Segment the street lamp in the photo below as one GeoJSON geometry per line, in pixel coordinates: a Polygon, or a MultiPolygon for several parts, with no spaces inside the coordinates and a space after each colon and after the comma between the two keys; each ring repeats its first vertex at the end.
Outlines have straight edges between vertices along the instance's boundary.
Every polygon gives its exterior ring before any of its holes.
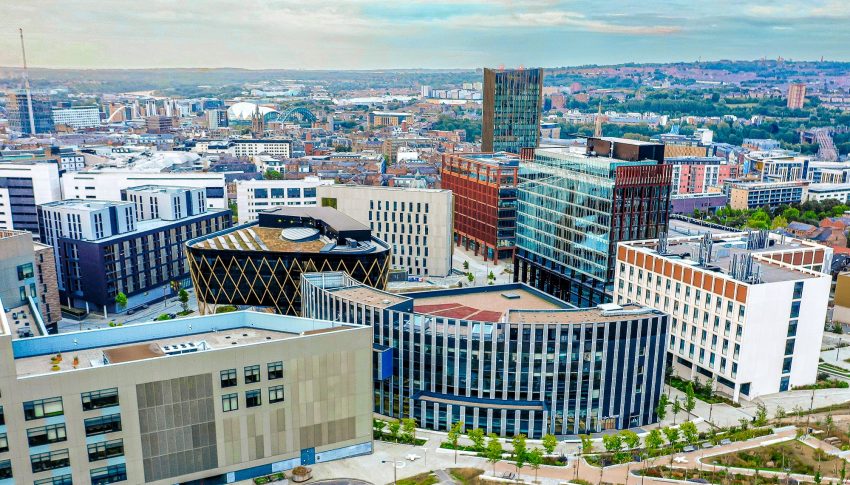
{"type": "Polygon", "coordinates": [[[394,477],[393,480],[393,484],[396,485],[397,483],[397,469],[402,468],[406,465],[403,461],[383,460],[380,462],[383,464],[389,464],[393,465],[393,473],[394,477]]]}
{"type": "Polygon", "coordinates": [[[422,448],[424,455],[424,461],[423,463],[427,471],[427,451],[428,451],[427,447],[422,447],[422,448]]]}

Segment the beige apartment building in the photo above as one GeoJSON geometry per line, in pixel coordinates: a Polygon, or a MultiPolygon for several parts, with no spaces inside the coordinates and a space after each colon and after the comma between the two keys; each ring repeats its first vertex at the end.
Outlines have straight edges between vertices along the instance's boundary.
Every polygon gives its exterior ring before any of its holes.
{"type": "Polygon", "coordinates": [[[392,246],[392,268],[407,270],[409,276],[447,276],[452,270],[453,196],[452,191],[440,189],[418,189],[337,184],[317,187],[316,194],[320,205],[333,207],[361,223],[369,226],[375,236],[392,246]]]}
{"type": "Polygon", "coordinates": [[[11,333],[6,317],[0,323],[0,484],[100,484],[120,482],[139,484],[231,483],[293,468],[372,452],[372,425],[371,328],[294,317],[250,312],[229,313],[74,333],[19,339],[11,333]]]}

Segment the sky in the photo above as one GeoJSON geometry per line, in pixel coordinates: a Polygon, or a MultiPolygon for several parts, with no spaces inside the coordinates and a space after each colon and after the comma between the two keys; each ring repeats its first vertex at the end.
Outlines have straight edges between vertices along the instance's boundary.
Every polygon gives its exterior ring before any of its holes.
{"type": "Polygon", "coordinates": [[[850,61],[850,0],[393,0],[0,0],[0,66],[21,66],[18,27],[25,29],[28,61],[31,67],[73,68],[230,67],[264,69],[474,68],[484,66],[539,66],[548,67],[631,62],[659,62],[731,59],[783,58],[804,60],[825,59],[850,61]]]}

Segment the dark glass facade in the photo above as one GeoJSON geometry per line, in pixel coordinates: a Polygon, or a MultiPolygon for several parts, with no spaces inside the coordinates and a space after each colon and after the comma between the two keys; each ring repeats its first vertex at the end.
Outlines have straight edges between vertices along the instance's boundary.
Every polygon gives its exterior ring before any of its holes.
{"type": "Polygon", "coordinates": [[[669,217],[671,166],[650,159],[622,160],[614,158],[573,153],[566,149],[538,149],[533,160],[523,162],[520,169],[517,196],[517,249],[514,261],[514,279],[578,306],[590,306],[612,300],[616,244],[621,241],[655,238],[666,229],[669,217]]]}
{"type": "Polygon", "coordinates": [[[443,155],[441,175],[441,188],[453,191],[454,198],[453,206],[454,244],[484,255],[485,260],[512,260],[515,247],[517,181],[519,166],[519,159],[505,154],[463,154],[461,155],[443,155]]]}
{"type": "MultiPolygon", "coordinates": [[[[547,433],[571,435],[647,425],[657,420],[655,409],[662,390],[665,348],[668,331],[666,314],[653,310],[628,307],[620,311],[604,311],[600,309],[554,310],[556,323],[496,323],[447,318],[413,312],[413,299],[392,295],[393,299],[363,298],[358,292],[346,291],[359,285],[348,276],[339,273],[316,273],[302,277],[303,315],[373,326],[376,363],[373,367],[375,412],[398,418],[414,417],[422,428],[446,431],[454,422],[463,421],[467,430],[475,427],[507,437],[522,433],[536,439],[547,433]]],[[[501,292],[527,286],[515,284],[497,288],[501,292]]],[[[446,290],[438,293],[482,291],[478,289],[446,290]]]]}
{"type": "Polygon", "coordinates": [[[543,104],[543,68],[504,70],[484,69],[482,132],[482,152],[496,152],[505,151],[518,154],[524,148],[538,147],[540,137],[540,121],[543,104]]]}
{"type": "MultiPolygon", "coordinates": [[[[14,91],[8,95],[8,110],[9,124],[12,129],[23,134],[33,134],[30,122],[27,96],[24,91],[14,91]]],[[[35,126],[35,134],[55,132],[50,96],[46,94],[40,93],[32,93],[31,98],[33,113],[33,119],[35,126]]]]}

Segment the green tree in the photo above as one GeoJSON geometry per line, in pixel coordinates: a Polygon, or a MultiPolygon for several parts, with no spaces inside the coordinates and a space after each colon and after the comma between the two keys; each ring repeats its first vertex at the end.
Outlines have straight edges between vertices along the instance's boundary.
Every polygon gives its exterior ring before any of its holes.
{"type": "Polygon", "coordinates": [[[607,434],[602,437],[603,441],[603,445],[606,451],[610,453],[614,453],[618,452],[622,449],[623,443],[621,436],[617,434],[607,434]]]}
{"type": "Polygon", "coordinates": [[[485,444],[485,434],[483,430],[479,428],[474,428],[467,433],[468,438],[473,442],[474,447],[478,452],[483,451],[485,444]]]}
{"type": "Polygon", "coordinates": [[[828,413],[824,421],[824,425],[826,429],[827,436],[831,436],[831,430],[834,424],[834,421],[832,415],[828,413]]]}
{"type": "Polygon", "coordinates": [[[666,408],[669,402],[667,395],[662,393],[659,399],[658,404],[656,408],[656,413],[660,422],[666,417],[667,412],[666,408]]]}
{"type": "Polygon", "coordinates": [[[282,175],[279,171],[272,169],[268,169],[264,174],[264,179],[267,180],[280,180],[284,177],[282,175]]]}
{"type": "Polygon", "coordinates": [[[785,410],[782,406],[778,406],[775,411],[774,415],[776,420],[780,420],[784,419],[787,415],[787,414],[785,410]]]}
{"type": "Polygon", "coordinates": [[[679,429],[671,427],[666,427],[662,429],[662,430],[669,445],[675,449],[677,445],[680,436],[679,429]]]}
{"type": "Polygon", "coordinates": [[[455,465],[457,462],[457,454],[458,442],[460,437],[463,432],[464,427],[464,423],[460,421],[453,423],[448,432],[448,439],[452,446],[455,451],[454,455],[455,465]]]}
{"type": "Polygon", "coordinates": [[[782,213],[783,218],[790,222],[799,220],[801,215],[799,209],[793,207],[785,209],[782,213]]]}
{"type": "Polygon", "coordinates": [[[501,442],[498,437],[494,432],[489,435],[489,440],[487,446],[486,455],[487,461],[493,464],[493,474],[495,477],[495,464],[502,459],[503,448],[501,442]]]}
{"type": "Polygon", "coordinates": [[[767,423],[768,419],[767,414],[767,409],[763,403],[758,403],[756,411],[754,418],[754,426],[763,426],[767,423]]]}
{"type": "Polygon", "coordinates": [[[542,445],[547,454],[552,454],[555,450],[557,446],[558,442],[556,437],[552,434],[545,434],[542,439],[542,445]]]}
{"type": "Polygon", "coordinates": [[[691,421],[683,422],[680,428],[681,431],[684,436],[684,438],[689,444],[693,445],[698,441],[699,435],[696,425],[691,421]]]}
{"type": "Polygon", "coordinates": [[[379,438],[383,436],[383,431],[387,424],[385,421],[379,420],[374,420],[373,422],[373,426],[375,429],[379,438]]]}
{"type": "Polygon", "coordinates": [[[475,277],[474,276],[470,271],[468,274],[467,272],[467,279],[470,284],[474,282],[475,277]]]}
{"type": "Polygon", "coordinates": [[[593,449],[593,444],[591,436],[587,434],[580,434],[579,437],[581,441],[581,449],[584,454],[592,453],[593,449]]]}
{"type": "Polygon", "coordinates": [[[513,457],[518,475],[525,464],[527,459],[527,455],[526,436],[523,434],[519,434],[513,438],[512,442],[513,452],[513,457]]]}
{"type": "Polygon", "coordinates": [[[782,215],[774,217],[770,225],[770,229],[774,230],[786,227],[788,224],[788,222],[782,215]]]}
{"type": "Polygon", "coordinates": [[[118,294],[116,295],[114,300],[117,306],[121,309],[125,308],[127,306],[128,300],[127,295],[122,292],[118,292],[118,294]]]}
{"type": "Polygon", "coordinates": [[[645,439],[645,443],[647,450],[651,456],[655,455],[660,449],[664,443],[664,439],[660,430],[658,429],[652,429],[647,435],[645,439]]]}
{"type": "Polygon", "coordinates": [[[640,447],[640,437],[634,432],[630,430],[623,430],[620,434],[623,443],[626,449],[636,449],[640,447]]]}
{"type": "Polygon", "coordinates": [[[390,422],[388,426],[390,435],[391,436],[393,441],[397,441],[398,439],[399,432],[401,428],[401,423],[397,421],[392,421],[394,422],[390,422]]]}
{"type": "Polygon", "coordinates": [[[187,291],[183,288],[181,288],[178,293],[178,300],[181,304],[184,313],[188,313],[189,309],[189,304],[188,306],[189,299],[189,295],[187,291]]]}
{"type": "Polygon", "coordinates": [[[535,482],[537,482],[537,474],[540,467],[543,461],[543,454],[542,450],[538,448],[533,448],[527,455],[527,459],[529,464],[535,472],[535,482]]]}
{"type": "Polygon", "coordinates": [[[817,470],[814,475],[814,481],[816,485],[820,485],[821,481],[822,481],[822,477],[819,470],[817,470]]]}
{"type": "Polygon", "coordinates": [[[467,271],[469,270],[469,262],[465,260],[464,262],[463,260],[463,269],[467,271]]]}
{"type": "Polygon", "coordinates": [[[834,217],[838,217],[843,216],[845,212],[850,211],[850,206],[849,206],[845,204],[839,204],[832,208],[832,214],[834,217]]]}
{"type": "Polygon", "coordinates": [[[681,404],[678,398],[679,397],[675,397],[672,406],[673,415],[674,419],[673,423],[675,426],[676,422],[676,418],[678,413],[681,412],[682,408],[681,404]]]}
{"type": "Polygon", "coordinates": [[[694,409],[696,404],[695,396],[695,392],[693,383],[688,382],[686,389],[686,395],[684,403],[684,409],[689,417],[694,409]]]}
{"type": "Polygon", "coordinates": [[[402,435],[404,440],[411,443],[415,444],[416,426],[416,420],[413,418],[406,418],[402,420],[402,435]]]}

